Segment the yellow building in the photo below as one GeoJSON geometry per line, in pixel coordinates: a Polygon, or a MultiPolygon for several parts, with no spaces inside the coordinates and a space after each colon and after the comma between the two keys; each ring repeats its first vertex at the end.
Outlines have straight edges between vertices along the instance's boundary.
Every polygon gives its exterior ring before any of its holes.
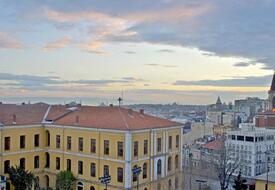
{"type": "MultiPolygon", "coordinates": [[[[255,189],[258,190],[265,190],[267,175],[266,177],[266,173],[264,174],[263,174],[259,176],[255,177],[256,182],[255,185],[255,189]]],[[[268,177],[268,189],[271,190],[275,190],[275,172],[273,171],[271,172],[269,172],[268,177]]]]}
{"type": "MultiPolygon", "coordinates": [[[[99,178],[108,173],[111,177],[111,181],[107,189],[132,189],[136,188],[138,181],[140,189],[144,190],[155,189],[176,189],[180,187],[182,179],[177,176],[182,167],[182,138],[181,140],[182,129],[181,124],[176,122],[154,117],[144,114],[143,110],[136,112],[130,109],[118,107],[104,107],[84,106],[75,104],[61,105],[50,105],[39,103],[37,104],[25,104],[21,105],[5,104],[0,104],[0,125],[1,151],[0,170],[2,175],[7,175],[7,169],[11,166],[20,165],[33,172],[38,177],[40,188],[55,188],[56,182],[56,175],[59,171],[68,170],[72,171],[74,175],[77,179],[75,188],[81,190],[99,190],[104,189],[104,185],[100,184],[99,178]],[[139,166],[142,170],[138,178],[132,175],[132,170],[135,166],[139,166]]],[[[11,189],[8,183],[6,189],[11,189]]]]}

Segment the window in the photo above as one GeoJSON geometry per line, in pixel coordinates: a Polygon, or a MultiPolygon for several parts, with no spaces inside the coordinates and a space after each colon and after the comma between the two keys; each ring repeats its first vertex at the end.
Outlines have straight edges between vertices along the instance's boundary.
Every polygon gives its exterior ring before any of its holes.
{"type": "Polygon", "coordinates": [[[178,169],[179,165],[179,156],[177,154],[175,157],[175,168],[178,169]]]}
{"type": "Polygon", "coordinates": [[[254,137],[248,136],[246,136],[246,141],[249,142],[254,142],[254,137]]]}
{"type": "Polygon", "coordinates": [[[67,171],[71,171],[71,160],[69,159],[67,159],[67,171]]]}
{"type": "Polygon", "coordinates": [[[161,175],[162,171],[162,164],[160,158],[157,163],[157,175],[161,175]]]}
{"type": "Polygon", "coordinates": [[[19,162],[19,166],[24,169],[25,169],[25,158],[20,158],[19,162]]]}
{"type": "Polygon", "coordinates": [[[34,159],[34,166],[35,170],[37,168],[39,168],[39,156],[35,156],[34,159]]]}
{"type": "Polygon", "coordinates": [[[123,157],[123,142],[118,142],[117,144],[117,148],[118,154],[117,152],[118,156],[123,157]]]}
{"type": "Polygon", "coordinates": [[[50,144],[50,134],[48,130],[46,132],[46,146],[48,146],[49,148],[50,144]]]}
{"type": "Polygon", "coordinates": [[[10,162],[11,161],[7,160],[5,161],[4,162],[4,173],[7,174],[10,167],[10,162]]]}
{"type": "Polygon", "coordinates": [[[172,188],[172,182],[170,178],[168,181],[168,189],[171,190],[172,188]]]}
{"type": "Polygon", "coordinates": [[[35,134],[34,137],[34,145],[35,147],[39,147],[39,134],[35,134]]]}
{"type": "Polygon", "coordinates": [[[143,166],[143,171],[142,169],[143,175],[143,179],[147,178],[147,163],[144,163],[143,166]]]}
{"type": "Polygon", "coordinates": [[[244,136],[237,136],[237,140],[240,141],[244,141],[244,136]]]}
{"type": "Polygon", "coordinates": [[[168,159],[168,171],[171,171],[172,165],[172,158],[170,156],[168,159]]]}
{"type": "Polygon", "coordinates": [[[10,150],[10,137],[5,137],[5,144],[4,147],[5,145],[5,150],[10,150]]]}
{"type": "Polygon", "coordinates": [[[56,135],[56,148],[59,149],[60,147],[60,141],[61,143],[60,135],[56,135]]]}
{"type": "Polygon", "coordinates": [[[95,190],[95,188],[96,187],[92,186],[91,185],[90,190],[95,190]]]}
{"type": "Polygon", "coordinates": [[[96,177],[96,164],[95,163],[91,163],[91,175],[92,177],[96,177]]]}
{"type": "Polygon", "coordinates": [[[109,166],[108,165],[104,165],[104,169],[103,167],[104,170],[103,171],[105,177],[107,175],[108,177],[109,173],[109,166]]]}
{"type": "Polygon", "coordinates": [[[119,182],[123,182],[123,168],[119,168],[121,167],[117,168],[117,181],[119,182]]]}
{"type": "Polygon", "coordinates": [[[157,152],[161,152],[161,148],[162,144],[161,142],[161,138],[157,138],[157,152]]]}
{"type": "Polygon", "coordinates": [[[82,176],[83,172],[83,162],[82,161],[78,161],[78,174],[81,174],[82,176]]]}
{"type": "Polygon", "coordinates": [[[56,157],[56,170],[60,170],[60,158],[58,157],[56,157]]]}
{"type": "Polygon", "coordinates": [[[147,155],[148,153],[148,140],[144,140],[144,155],[147,155]]]}
{"type": "Polygon", "coordinates": [[[72,146],[71,147],[72,143],[72,137],[71,136],[67,136],[67,150],[71,150],[72,146]]]}
{"type": "Polygon", "coordinates": [[[176,135],[176,148],[180,147],[179,146],[179,135],[176,135]]]}
{"type": "Polygon", "coordinates": [[[49,153],[46,153],[46,162],[45,167],[48,168],[50,167],[50,157],[49,153]]]}
{"type": "Polygon", "coordinates": [[[173,149],[172,148],[172,136],[169,136],[169,150],[173,149]]]}
{"type": "Polygon", "coordinates": [[[21,136],[20,137],[20,149],[24,149],[25,147],[25,136],[23,135],[21,136]]]}
{"type": "Polygon", "coordinates": [[[109,140],[104,140],[104,153],[105,155],[109,155],[109,140]]]}
{"type": "Polygon", "coordinates": [[[78,147],[79,151],[83,151],[83,138],[81,137],[79,137],[78,142],[78,147]]]}
{"type": "Polygon", "coordinates": [[[91,153],[96,153],[96,139],[91,139],[91,153]]]}
{"type": "Polygon", "coordinates": [[[138,155],[138,141],[135,141],[134,144],[134,157],[137,157],[138,155]]]}

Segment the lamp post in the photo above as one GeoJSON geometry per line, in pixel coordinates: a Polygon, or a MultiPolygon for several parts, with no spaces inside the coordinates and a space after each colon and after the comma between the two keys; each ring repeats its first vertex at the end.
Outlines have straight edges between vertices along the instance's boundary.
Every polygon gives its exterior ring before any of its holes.
{"type": "Polygon", "coordinates": [[[135,166],[134,166],[133,170],[132,168],[133,176],[136,176],[137,178],[137,190],[139,189],[139,174],[140,174],[142,170],[141,167],[135,166]]]}
{"type": "Polygon", "coordinates": [[[106,174],[104,174],[104,176],[99,178],[100,183],[101,183],[105,185],[105,190],[107,190],[107,187],[111,180],[111,176],[106,174]]]}

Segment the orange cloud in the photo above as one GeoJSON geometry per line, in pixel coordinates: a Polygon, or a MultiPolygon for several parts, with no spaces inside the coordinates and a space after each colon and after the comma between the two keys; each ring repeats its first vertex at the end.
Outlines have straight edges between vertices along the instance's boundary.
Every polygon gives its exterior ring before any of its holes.
{"type": "Polygon", "coordinates": [[[104,44],[103,42],[99,41],[91,41],[93,42],[86,43],[82,43],[78,45],[79,47],[85,51],[90,52],[88,53],[93,53],[103,55],[110,55],[110,53],[101,49],[104,44]]]}
{"type": "Polygon", "coordinates": [[[71,42],[71,39],[67,37],[63,37],[65,38],[58,40],[54,42],[51,42],[45,45],[42,49],[46,51],[58,49],[64,48],[68,46],[71,42]]]}
{"type": "Polygon", "coordinates": [[[175,22],[186,19],[201,15],[207,12],[211,9],[211,6],[207,5],[202,5],[204,6],[190,7],[173,7],[155,11],[154,10],[146,11],[142,11],[122,16],[122,18],[124,18],[133,22],[139,22],[137,23],[144,22],[153,22],[158,21],[175,22]]]}
{"type": "Polygon", "coordinates": [[[18,49],[22,48],[22,44],[16,40],[7,35],[6,33],[0,32],[0,49],[18,49]]]}

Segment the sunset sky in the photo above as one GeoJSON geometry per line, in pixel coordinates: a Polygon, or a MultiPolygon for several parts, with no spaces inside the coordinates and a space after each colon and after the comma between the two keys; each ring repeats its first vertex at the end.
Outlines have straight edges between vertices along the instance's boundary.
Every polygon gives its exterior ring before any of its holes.
{"type": "Polygon", "coordinates": [[[249,96],[267,97],[267,91],[270,84],[275,66],[275,1],[271,0],[159,0],[92,0],[39,0],[0,0],[0,101],[45,101],[57,103],[73,100],[81,101],[88,104],[113,103],[123,93],[125,104],[138,103],[168,103],[177,102],[183,104],[209,104],[215,102],[217,96],[221,96],[222,101],[228,101],[249,96]]]}

